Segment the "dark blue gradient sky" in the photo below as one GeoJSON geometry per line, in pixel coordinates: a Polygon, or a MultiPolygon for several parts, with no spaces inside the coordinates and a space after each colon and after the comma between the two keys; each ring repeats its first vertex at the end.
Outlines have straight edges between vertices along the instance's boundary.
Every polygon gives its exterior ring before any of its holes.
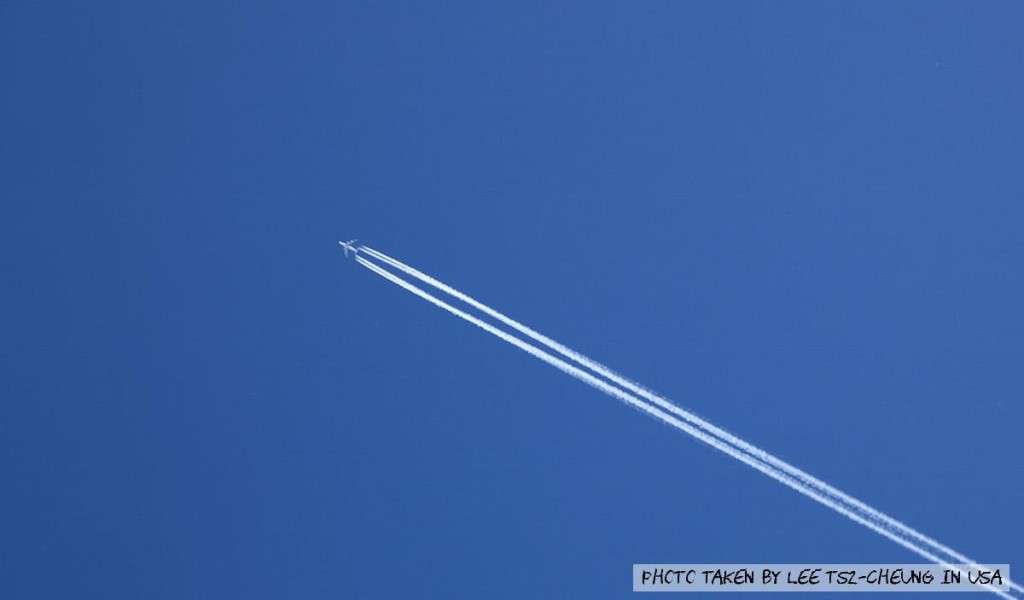
{"type": "Polygon", "coordinates": [[[920,562],[918,557],[784,487],[438,311],[344,259],[334,241],[354,237],[442,278],[978,560],[1024,567],[1024,128],[1024,9],[1018,2],[784,3],[599,3],[172,2],[32,3],[15,0],[0,4],[0,243],[3,271],[0,379],[0,596],[7,598],[620,598],[628,596],[633,562],[920,562]]]}

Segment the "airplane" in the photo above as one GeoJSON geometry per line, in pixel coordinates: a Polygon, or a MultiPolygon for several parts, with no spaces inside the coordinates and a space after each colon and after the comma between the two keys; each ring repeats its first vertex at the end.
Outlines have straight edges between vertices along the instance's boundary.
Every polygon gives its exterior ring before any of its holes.
{"type": "Polygon", "coordinates": [[[354,239],[347,242],[338,241],[339,245],[343,248],[346,258],[351,250],[354,256],[358,254],[358,249],[353,245],[359,240],[354,239]]]}

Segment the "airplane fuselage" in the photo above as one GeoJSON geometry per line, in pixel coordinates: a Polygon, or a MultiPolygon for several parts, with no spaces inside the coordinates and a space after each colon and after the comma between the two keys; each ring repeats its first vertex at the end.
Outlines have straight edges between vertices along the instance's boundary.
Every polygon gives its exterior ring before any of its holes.
{"type": "Polygon", "coordinates": [[[348,256],[350,251],[354,256],[358,254],[358,250],[354,245],[357,240],[354,239],[347,242],[338,241],[339,245],[343,248],[344,253],[346,257],[348,256]]]}

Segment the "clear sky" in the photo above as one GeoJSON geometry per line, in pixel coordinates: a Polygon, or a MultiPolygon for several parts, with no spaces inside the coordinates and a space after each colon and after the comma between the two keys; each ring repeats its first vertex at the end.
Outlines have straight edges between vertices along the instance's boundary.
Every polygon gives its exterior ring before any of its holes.
{"type": "Polygon", "coordinates": [[[1024,34],[1024,6],[1017,2],[628,2],[520,3],[166,2],[35,3],[9,0],[0,4],[0,351],[0,596],[7,598],[628,598],[631,563],[920,562],[918,556],[401,291],[343,257],[335,242],[353,237],[419,267],[631,377],[977,560],[1024,567],[1024,34]]]}

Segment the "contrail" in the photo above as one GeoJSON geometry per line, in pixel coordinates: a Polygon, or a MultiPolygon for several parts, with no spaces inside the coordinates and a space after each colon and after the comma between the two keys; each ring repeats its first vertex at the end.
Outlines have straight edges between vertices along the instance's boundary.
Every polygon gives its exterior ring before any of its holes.
{"type": "MultiPolygon", "coordinates": [[[[982,565],[800,469],[715,425],[697,415],[678,406],[659,395],[628,379],[605,366],[569,348],[461,292],[400,261],[366,246],[361,246],[359,250],[454,297],[598,374],[647,400],[744,452],[797,480],[803,485],[831,498],[838,504],[842,504],[864,514],[866,518],[880,523],[895,534],[911,539],[921,546],[927,547],[930,561],[933,553],[946,556],[950,563],[965,564],[978,568],[982,565]]],[[[1024,591],[1020,585],[1011,582],[1010,587],[1019,593],[1024,591]]]]}
{"type": "MultiPolygon", "coordinates": [[[[439,307],[475,325],[572,376],[688,434],[891,540],[934,563],[955,569],[957,564],[981,565],[947,548],[777,458],[688,412],[582,355],[571,350],[432,278],[368,247],[362,246],[358,249],[459,299],[615,382],[647,398],[652,402],[686,419],[687,423],[590,374],[443,301],[357,255],[356,261],[377,274],[439,307]],[[841,501],[847,498],[868,515],[859,514],[841,501]],[[956,560],[941,558],[932,552],[940,552],[956,560]],[[917,538],[917,544],[905,538],[917,538]]],[[[993,593],[1012,600],[1017,597],[987,585],[993,593]]],[[[1019,592],[1022,587],[1010,581],[1008,586],[1019,592]]]]}

